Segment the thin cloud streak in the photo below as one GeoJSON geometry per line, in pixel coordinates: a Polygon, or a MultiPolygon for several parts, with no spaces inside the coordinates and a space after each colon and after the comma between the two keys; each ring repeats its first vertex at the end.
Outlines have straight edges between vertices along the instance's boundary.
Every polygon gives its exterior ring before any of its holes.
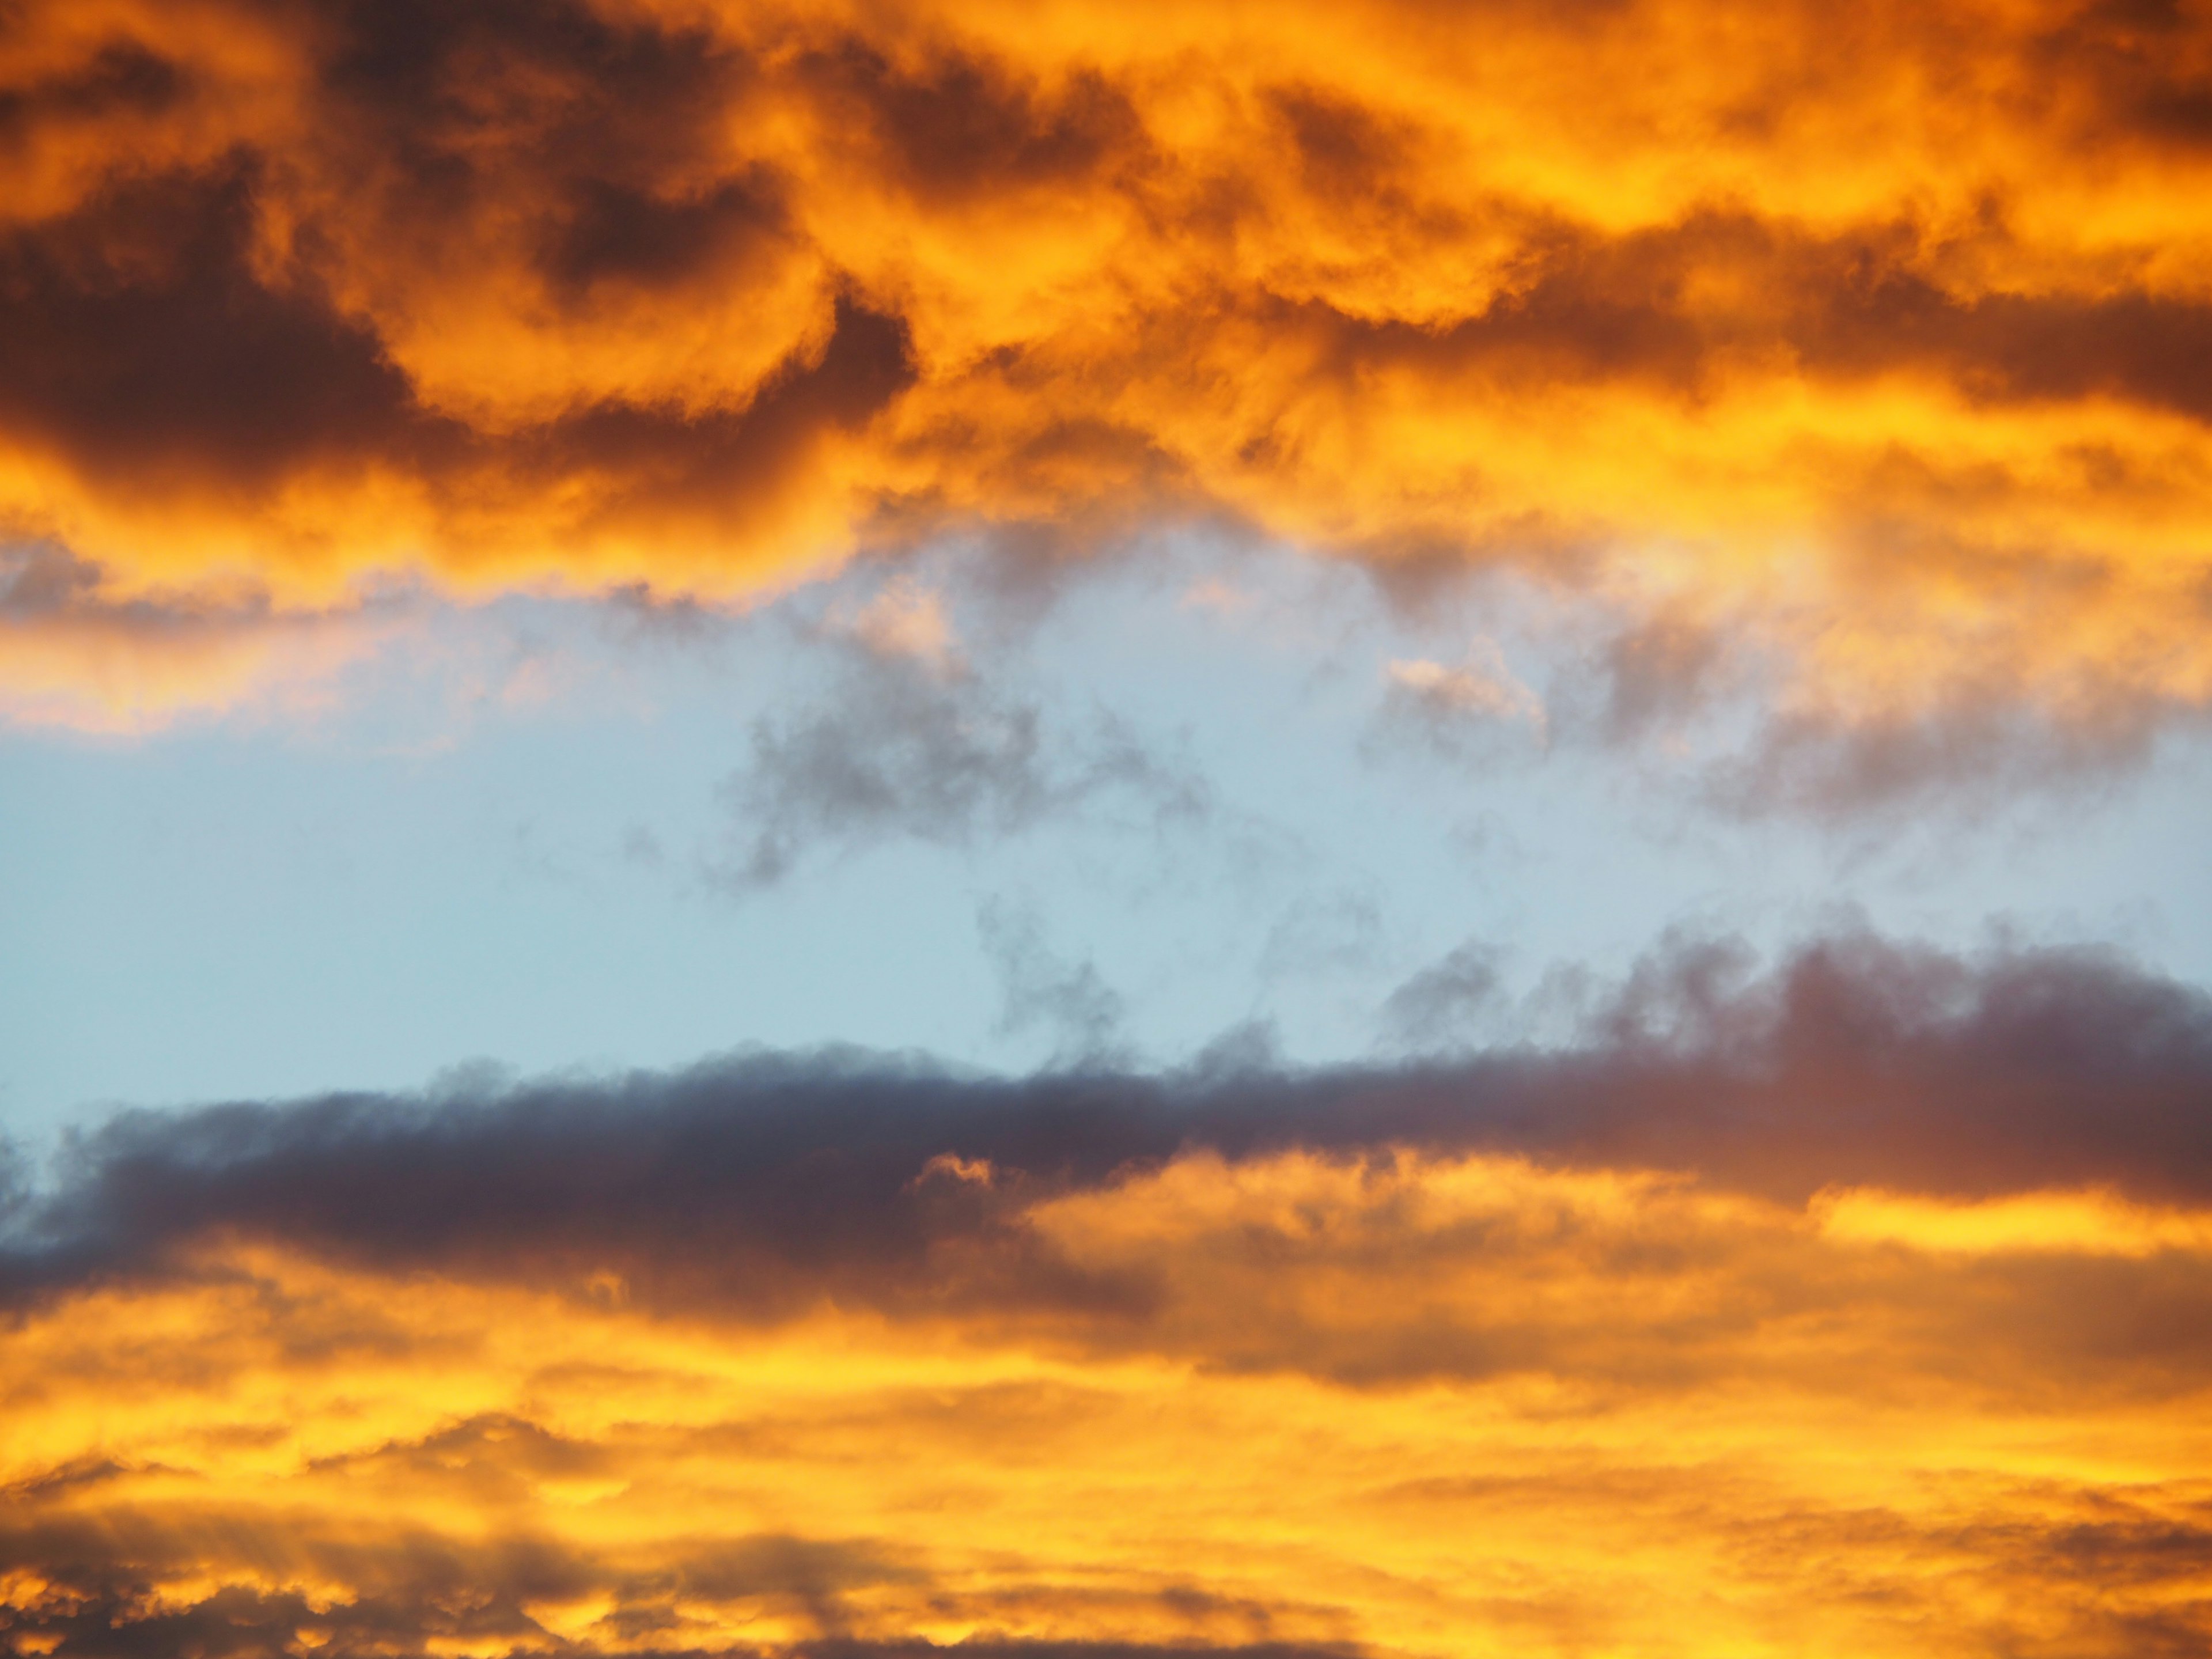
{"type": "MultiPolygon", "coordinates": [[[[1766,973],[1729,941],[1674,940],[1582,1008],[1571,1042],[1367,1069],[1144,1074],[1085,1067],[1012,1081],[853,1050],[742,1055],[673,1073],[490,1089],[465,1080],[425,1097],[338,1096],[294,1106],[225,1105],[183,1115],[129,1112],[68,1141],[58,1188],[18,1200],[6,1281],[22,1294],[88,1273],[146,1272],[208,1228],[235,1228],[383,1263],[496,1262],[529,1240],[520,1260],[639,1250],[645,1268],[672,1271],[670,1295],[802,1299],[840,1273],[920,1267],[935,1223],[914,1177],[940,1153],[985,1163],[1058,1191],[1199,1146],[1231,1157],[1403,1146],[1675,1169],[1784,1204],[1840,1184],[1970,1198],[2050,1187],[2107,1186],[2150,1202],[2212,1203],[2212,1133],[2198,1109],[2212,1073],[2212,1006],[2203,993],[2092,951],[2022,951],[1977,960],[1848,934],[1811,945],[1766,973]],[[753,1253],[805,1272],[794,1285],[738,1265],[753,1253]],[[662,1252],[657,1243],[713,1237],[720,1249],[662,1252]]],[[[1431,990],[1477,960],[1457,953],[1408,983],[1392,1006],[1434,1031],[1431,990]]],[[[992,1205],[951,1221],[982,1225],[992,1205]]],[[[1018,944],[1018,915],[997,922],[1018,944]]]]}

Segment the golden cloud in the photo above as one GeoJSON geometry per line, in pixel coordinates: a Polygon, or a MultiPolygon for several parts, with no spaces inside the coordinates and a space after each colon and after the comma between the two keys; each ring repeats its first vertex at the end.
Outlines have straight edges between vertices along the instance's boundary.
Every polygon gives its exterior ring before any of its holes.
{"type": "MultiPolygon", "coordinates": [[[[567,1653],[924,1650],[907,1644],[1108,1644],[1113,1654],[1268,1644],[1266,1652],[1827,1654],[2179,1651],[2211,1638],[2212,1446],[2202,1367],[2175,1371],[2114,1334],[2104,1307],[2212,1287],[2212,1212],[2152,1252],[2092,1200],[2043,1200],[2056,1225],[1997,1239],[1994,1261],[1837,1226],[1834,1208],[1783,1206],[1632,1168],[1541,1166],[1516,1157],[1289,1153],[1231,1164],[1203,1153],[1028,1207],[1018,1219],[1073,1270],[1146,1284],[1146,1307],[898,1317],[825,1304],[766,1327],[634,1304],[617,1274],[521,1285],[447,1273],[380,1273],[241,1242],[204,1245],[168,1284],[77,1289],[0,1334],[8,1417],[3,1641],[17,1652],[567,1653]]],[[[1921,1199],[1919,1231],[1976,1211],[1921,1199]]],[[[988,1183],[994,1172],[971,1163],[933,1178],[988,1183]]]]}
{"type": "Polygon", "coordinates": [[[1093,1075],[1000,1083],[835,1057],[758,1056],[679,1074],[443,1099],[353,1098],[124,1117],[80,1140],[59,1187],[0,1194],[0,1651],[68,1655],[714,1653],[908,1659],[945,1648],[1049,1659],[1237,1651],[1249,1659],[1451,1655],[2185,1655],[2212,1643],[2212,1164],[2201,1108],[2212,1066],[2212,1003],[2109,963],[2030,957],[1974,969],[1860,946],[1730,994],[1695,959],[1644,974],[1588,1045],[1425,1070],[1167,1080],[1093,1075]]]}
{"type": "Polygon", "coordinates": [[[0,722],[117,734],[141,734],[193,714],[216,713],[249,704],[299,710],[319,707],[331,697],[331,678],[396,632],[398,618],[356,607],[323,613],[274,611],[258,592],[158,595],[118,602],[103,598],[96,570],[45,547],[0,557],[0,722]]]}
{"type": "Polygon", "coordinates": [[[2093,729],[2121,709],[2212,697],[2204,623],[2212,468],[2202,361],[2212,343],[2212,27],[2197,6],[1983,0],[1966,7],[1729,8],[1673,0],[1555,7],[1100,5],[915,7],[586,0],[536,8],[210,0],[169,6],[35,0],[0,43],[0,137],[11,183],[0,213],[0,518],[100,566],[114,595],[245,578],[284,605],[329,605],[368,570],[418,570],[456,591],[627,583],[734,598],[778,590],[870,545],[974,526],[1050,526],[1065,538],[1195,513],[1384,566],[1509,562],[1636,620],[1711,629],[1791,665],[1790,708],[1858,725],[1996,697],[2093,729]]]}

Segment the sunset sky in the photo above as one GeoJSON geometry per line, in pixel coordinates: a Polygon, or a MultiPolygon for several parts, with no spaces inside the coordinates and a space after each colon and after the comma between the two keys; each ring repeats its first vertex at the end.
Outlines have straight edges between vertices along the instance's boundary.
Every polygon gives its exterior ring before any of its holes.
{"type": "Polygon", "coordinates": [[[78,1659],[569,1659],[637,1653],[758,1659],[2203,1659],[2212,1638],[2212,6],[2189,0],[1726,4],[1707,0],[0,0],[0,1654],[78,1659]]]}

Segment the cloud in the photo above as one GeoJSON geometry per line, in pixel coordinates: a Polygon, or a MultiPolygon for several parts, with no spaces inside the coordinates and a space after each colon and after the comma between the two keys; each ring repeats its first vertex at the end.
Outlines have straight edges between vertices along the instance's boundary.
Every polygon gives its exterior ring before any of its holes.
{"type": "Polygon", "coordinates": [[[980,909],[977,921],[984,947],[1002,982],[1004,1006],[997,1029],[1001,1036],[1020,1036],[1040,1029],[1054,1041],[1051,1064],[1101,1069],[1127,1066],[1131,1056],[1124,1031],[1126,1000],[1104,980],[1091,960],[1070,964],[1050,950],[1034,908],[991,901],[980,909]]]}
{"type": "Polygon", "coordinates": [[[1408,1067],[1285,1074],[1263,1055],[1162,1077],[1066,1070],[1013,1081],[856,1054],[739,1056],[675,1074],[520,1084],[457,1076],[430,1094],[125,1115],[85,1136],[8,1220],[0,1601],[15,1651],[673,1652],[763,1655],[1318,1655],[1587,1650],[2188,1653],[2205,1642],[2202,1395],[2212,1359],[2211,1006],[2110,959],[2033,952],[1966,962],[1856,939],[1822,943],[1765,972],[1732,950],[1674,944],[1592,1006],[1579,1043],[1408,1067]]]}
{"type": "Polygon", "coordinates": [[[1493,646],[1480,654],[1488,660],[1455,669],[1425,659],[1394,659],[1387,668],[1388,681],[1430,707],[1476,716],[1525,720],[1541,730],[1546,721],[1541,700],[1505,669],[1493,646]]]}
{"type": "Polygon", "coordinates": [[[1499,952],[1475,943],[1456,947],[1443,959],[1417,972],[1391,992],[1382,1008],[1382,1042],[1389,1048],[1415,1054],[1477,1046],[1486,1022],[1497,1012],[1502,993],[1499,952]]]}
{"type": "Polygon", "coordinates": [[[826,852],[850,853],[902,836],[939,846],[966,847],[1022,833],[1054,817],[1109,805],[1133,809],[1139,821],[1153,826],[1202,817],[1210,804],[1204,780],[1149,748],[1119,720],[1102,712],[1085,726],[1054,719],[1042,701],[996,690],[938,653],[951,648],[925,629],[939,613],[900,597],[887,620],[882,599],[860,613],[860,651],[843,657],[829,698],[809,710],[754,723],[747,763],[722,783],[721,797],[732,814],[735,850],[710,870],[716,883],[739,892],[775,885],[807,859],[826,852]]]}
{"type": "Polygon", "coordinates": [[[137,733],[249,704],[311,707],[329,695],[329,680],[390,637],[401,619],[394,606],[356,604],[330,611],[276,616],[255,595],[118,599],[104,592],[100,572],[52,546],[35,544],[0,550],[0,721],[105,733],[137,733]]]}
{"type": "Polygon", "coordinates": [[[1818,715],[1790,714],[1771,720],[1746,750],[1719,760],[1705,773],[1702,793],[1707,802],[1731,814],[1808,813],[1832,819],[1919,808],[1937,801],[1972,816],[2028,787],[2060,785],[2077,793],[2110,783],[2148,758],[2161,732],[2154,712],[2139,704],[2118,701],[2057,724],[2027,714],[2003,691],[1992,689],[1922,717],[1855,725],[1818,715]]]}
{"type": "Polygon", "coordinates": [[[1381,908],[1373,892],[1361,886],[1329,892],[1310,891],[1291,902],[1272,927],[1259,952],[1255,969],[1262,981],[1275,982],[1304,977],[1358,973],[1371,969],[1383,951],[1387,934],[1381,908]]]}
{"type": "Polygon", "coordinates": [[[1544,699],[1510,671],[1494,641],[1481,640],[1463,663],[1455,666],[1423,658],[1391,659],[1384,669],[1385,694],[1364,746],[1370,751],[1409,745],[1426,754],[1463,763],[1494,762],[1503,752],[1524,746],[1528,735],[1541,747],[1550,744],[1550,718],[1544,699]],[[1521,744],[1510,741],[1516,726],[1526,727],[1521,744]]]}
{"type": "Polygon", "coordinates": [[[893,658],[907,658],[945,676],[963,670],[953,626],[940,597],[910,577],[901,577],[887,584],[852,615],[847,624],[852,636],[874,653],[893,658]]]}
{"type": "Polygon", "coordinates": [[[1785,667],[1782,714],[1848,732],[1911,730],[1990,697],[2091,745],[2212,695],[2204,639],[2207,405],[2203,20],[2186,7],[1874,8],[1839,47],[1825,11],[1786,6],[1748,33],[1684,0],[1551,12],[1502,0],[1456,34],[1418,6],[1294,7],[1262,29],[1205,5],[1133,33],[1113,7],[1064,9],[1049,29],[969,7],[879,15],[816,8],[217,0],[181,9],[24,6],[0,73],[0,134],[17,187],[0,216],[0,520],[100,567],[119,598],[248,578],[281,609],[328,605],[368,571],[410,570],[455,592],[550,586],[738,598],[781,591],[853,553],[980,527],[1054,544],[1198,515],[1402,572],[1506,562],[1627,615],[1634,638],[1716,639],[1785,667]]]}
{"type": "MultiPolygon", "coordinates": [[[[1971,1201],[2007,1193],[2094,1185],[2152,1204],[2212,1204],[2212,1144],[2194,1106],[2212,1072],[2212,1009],[2202,994],[2094,954],[2025,951],[1974,961],[1849,935],[1814,945],[1767,972],[1726,942],[1673,941],[1584,1010],[1575,1041],[1555,1048],[1498,1048],[1446,1061],[1367,1069],[1158,1075],[1091,1071],[1014,1080],[975,1078],[863,1053],[741,1056],[682,1073],[397,1097],[342,1097],[289,1107],[234,1105],[181,1115],[130,1113],[74,1141],[61,1187],[18,1207],[8,1274],[22,1293],[94,1273],[152,1271],[211,1228],[325,1250],[385,1268],[453,1262],[588,1276],[590,1261],[628,1261],[641,1295],[665,1273],[666,1293],[770,1309],[882,1273],[885,1296],[951,1294],[932,1243],[1003,1218],[909,1185],[933,1158],[951,1153],[1059,1191],[1203,1146],[1236,1161],[1304,1149],[1321,1156],[1400,1147],[1693,1172],[1706,1183],[1793,1206],[1828,1188],[1873,1188],[1971,1201]]],[[[1056,986],[1070,981],[1017,916],[998,918],[1003,946],[1056,986]]],[[[1455,972],[1456,956],[1412,982],[1415,991],[1455,972]]]]}

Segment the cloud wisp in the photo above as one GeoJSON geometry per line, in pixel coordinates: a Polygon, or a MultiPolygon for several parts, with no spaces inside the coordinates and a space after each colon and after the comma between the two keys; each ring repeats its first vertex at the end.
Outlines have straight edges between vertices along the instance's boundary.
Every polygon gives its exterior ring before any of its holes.
{"type": "Polygon", "coordinates": [[[2030,953],[1967,963],[1855,938],[1817,945],[1763,975],[1687,946],[1653,957],[1565,1048],[1359,1072],[1060,1073],[1012,1082],[856,1054],[740,1057],[672,1075],[125,1116],[79,1139],[50,1184],[9,1200],[0,1362],[10,1418],[0,1581],[13,1650],[564,1653],[1044,1654],[1529,1652],[2186,1653],[2207,1639],[2205,1389],[2212,1380],[2212,1003],[2105,957],[2030,953]]]}
{"type": "Polygon", "coordinates": [[[754,721],[745,762],[722,781],[719,795],[730,817],[730,844],[705,866],[713,884],[737,895],[775,886],[810,859],[854,854],[892,839],[965,848],[1016,836],[1079,811],[1118,814],[1150,830],[1203,822],[1213,805],[1206,780],[1176,755],[1159,752],[1111,713],[1094,710],[1087,720],[1055,714],[1041,697],[994,685],[945,654],[950,648],[930,627],[934,611],[865,611],[858,640],[830,645],[834,667],[828,694],[818,702],[754,721]],[[900,629],[885,647],[883,629],[900,629]]]}

